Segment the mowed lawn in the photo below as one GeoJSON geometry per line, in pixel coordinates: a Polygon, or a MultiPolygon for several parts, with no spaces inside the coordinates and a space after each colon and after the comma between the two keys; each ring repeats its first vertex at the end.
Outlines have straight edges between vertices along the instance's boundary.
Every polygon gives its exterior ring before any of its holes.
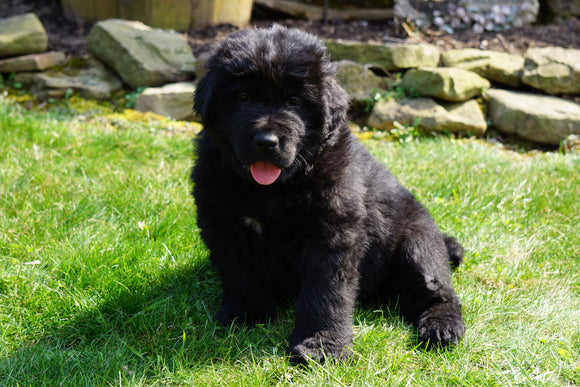
{"type": "Polygon", "coordinates": [[[370,149],[430,210],[443,231],[456,236],[465,246],[465,263],[453,275],[454,286],[462,298],[467,328],[465,337],[454,350],[426,352],[416,347],[414,330],[398,317],[395,309],[358,307],[355,316],[354,358],[348,363],[311,364],[308,369],[290,366],[285,354],[293,324],[292,307],[282,311],[277,321],[251,328],[222,328],[213,319],[219,304],[219,282],[207,261],[208,253],[200,239],[188,176],[192,161],[191,131],[165,130],[162,123],[147,120],[132,122],[89,111],[78,115],[60,106],[43,113],[30,112],[0,96],[0,385],[28,386],[171,385],[438,386],[580,385],[580,156],[538,152],[516,152],[478,140],[458,140],[447,138],[423,138],[404,144],[375,139],[365,140],[370,149]]]}

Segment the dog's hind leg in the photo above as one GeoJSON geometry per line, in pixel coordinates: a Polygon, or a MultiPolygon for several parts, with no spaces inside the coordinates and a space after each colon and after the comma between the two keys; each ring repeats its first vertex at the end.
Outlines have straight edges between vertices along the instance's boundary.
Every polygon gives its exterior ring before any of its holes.
{"type": "Polygon", "coordinates": [[[459,242],[453,237],[448,235],[444,235],[444,240],[448,251],[449,257],[449,261],[452,269],[457,268],[463,261],[463,248],[459,242]]]}
{"type": "Polygon", "coordinates": [[[396,265],[397,269],[393,274],[394,291],[398,294],[401,312],[405,318],[414,323],[418,330],[418,339],[428,347],[455,345],[463,334],[465,327],[461,312],[461,303],[451,284],[451,275],[449,262],[458,260],[450,257],[450,249],[457,255],[462,253],[457,249],[459,242],[447,240],[438,230],[434,224],[425,224],[412,230],[403,242],[398,255],[396,265]]]}

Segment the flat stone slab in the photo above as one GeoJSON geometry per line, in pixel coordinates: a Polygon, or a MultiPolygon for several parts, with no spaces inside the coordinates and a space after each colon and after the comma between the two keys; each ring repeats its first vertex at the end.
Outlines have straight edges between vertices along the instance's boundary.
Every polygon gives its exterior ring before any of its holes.
{"type": "Polygon", "coordinates": [[[389,130],[393,128],[395,121],[405,125],[413,125],[416,119],[420,117],[419,128],[427,132],[450,133],[470,133],[477,136],[482,136],[487,128],[486,120],[477,102],[473,100],[459,103],[448,103],[440,104],[429,98],[416,98],[397,101],[378,101],[368,121],[368,125],[375,128],[389,130]]]}
{"type": "Polygon", "coordinates": [[[325,43],[332,60],[337,61],[345,59],[364,64],[372,64],[377,65],[387,70],[396,70],[401,69],[416,68],[424,66],[437,66],[440,58],[440,53],[436,46],[428,44],[385,44],[365,43],[353,41],[335,40],[326,40],[325,43]]]}
{"type": "Polygon", "coordinates": [[[425,67],[407,71],[400,82],[400,86],[410,93],[417,92],[422,96],[428,96],[437,98],[448,101],[459,102],[468,100],[481,94],[483,90],[490,87],[490,82],[484,78],[473,72],[456,68],[445,68],[425,67]]]}
{"type": "Polygon", "coordinates": [[[495,89],[489,89],[484,96],[488,100],[489,114],[492,126],[500,131],[510,134],[516,134],[525,139],[538,143],[550,145],[558,145],[568,136],[572,134],[580,134],[580,105],[565,99],[551,96],[544,96],[527,93],[495,89]]]}
{"type": "Polygon", "coordinates": [[[2,19],[0,19],[0,58],[10,57],[43,52],[47,50],[48,40],[46,32],[42,24],[38,18],[33,12],[2,19]]]}
{"type": "Polygon", "coordinates": [[[78,64],[73,68],[65,68],[59,71],[53,70],[36,73],[27,72],[17,74],[14,80],[30,88],[32,93],[40,99],[57,98],[61,98],[66,96],[69,89],[74,93],[79,93],[81,97],[88,99],[110,99],[113,93],[122,87],[122,82],[102,64],[93,58],[87,58],[82,64],[78,64]]]}
{"type": "Polygon", "coordinates": [[[154,29],[140,22],[110,19],[96,23],[89,34],[87,41],[88,48],[94,55],[115,70],[125,83],[134,88],[141,87],[160,86],[164,84],[193,79],[195,75],[195,60],[188,42],[176,32],[171,30],[154,29]]]}
{"type": "Polygon", "coordinates": [[[194,120],[195,116],[193,113],[193,95],[195,91],[195,85],[191,82],[180,82],[178,83],[168,84],[161,87],[151,88],[147,88],[137,97],[135,110],[146,112],[152,112],[177,120],[194,120]]]}
{"type": "Polygon", "coordinates": [[[524,63],[524,58],[522,55],[468,48],[469,49],[458,49],[450,50],[444,53],[441,58],[442,62],[445,67],[453,67],[462,69],[472,71],[491,81],[507,85],[511,87],[519,87],[521,84],[521,77],[523,73],[524,63]]]}
{"type": "Polygon", "coordinates": [[[48,53],[32,54],[0,60],[0,72],[9,73],[14,72],[37,71],[42,71],[55,66],[59,66],[64,64],[66,59],[64,52],[46,52],[48,53]]]}
{"type": "Polygon", "coordinates": [[[521,81],[525,84],[544,91],[549,94],[580,94],[580,50],[576,49],[556,47],[547,47],[543,48],[532,48],[527,51],[526,56],[524,72],[521,81]]]}

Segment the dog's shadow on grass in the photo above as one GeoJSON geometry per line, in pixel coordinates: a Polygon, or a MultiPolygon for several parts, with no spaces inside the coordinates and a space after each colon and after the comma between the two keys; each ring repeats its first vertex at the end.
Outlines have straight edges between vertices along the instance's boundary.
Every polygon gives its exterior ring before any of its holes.
{"type": "MultiPolygon", "coordinates": [[[[291,305],[281,308],[275,321],[254,327],[221,327],[214,319],[219,303],[219,280],[207,262],[199,266],[169,270],[152,286],[136,284],[111,292],[102,302],[82,310],[65,323],[57,321],[44,327],[45,335],[31,343],[26,343],[6,357],[0,359],[0,381],[9,384],[52,384],[67,380],[74,384],[110,384],[125,380],[129,382],[153,379],[160,374],[176,372],[181,369],[196,368],[246,359],[251,363],[264,358],[284,359],[294,321],[291,305]]],[[[369,306],[360,306],[358,314],[365,314],[371,321],[375,318],[392,325],[402,324],[394,310],[386,308],[386,315],[367,314],[369,306]]],[[[371,308],[383,308],[377,305],[371,308]]]]}
{"type": "Polygon", "coordinates": [[[0,384],[11,385],[21,384],[26,385],[59,384],[66,380],[68,384],[109,384],[118,383],[120,378],[129,382],[147,380],[163,374],[176,372],[180,369],[197,368],[223,362],[228,363],[247,357],[283,356],[292,325],[291,316],[282,314],[277,321],[267,325],[250,328],[242,327],[223,328],[213,319],[219,304],[219,282],[216,275],[206,262],[197,267],[168,270],[150,286],[137,283],[132,286],[101,290],[105,299],[94,306],[89,306],[70,316],[70,322],[54,321],[43,326],[44,336],[24,343],[7,356],[0,358],[0,384]]]}

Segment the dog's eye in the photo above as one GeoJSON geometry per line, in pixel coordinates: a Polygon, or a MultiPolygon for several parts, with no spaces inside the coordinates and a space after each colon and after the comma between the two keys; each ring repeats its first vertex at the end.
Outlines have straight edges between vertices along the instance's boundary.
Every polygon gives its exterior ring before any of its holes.
{"type": "Polygon", "coordinates": [[[248,102],[250,101],[250,97],[248,93],[243,92],[239,94],[238,93],[236,100],[239,102],[248,102]]]}
{"type": "Polygon", "coordinates": [[[302,102],[299,97],[290,97],[288,100],[288,105],[290,106],[297,107],[301,106],[302,102]]]}

